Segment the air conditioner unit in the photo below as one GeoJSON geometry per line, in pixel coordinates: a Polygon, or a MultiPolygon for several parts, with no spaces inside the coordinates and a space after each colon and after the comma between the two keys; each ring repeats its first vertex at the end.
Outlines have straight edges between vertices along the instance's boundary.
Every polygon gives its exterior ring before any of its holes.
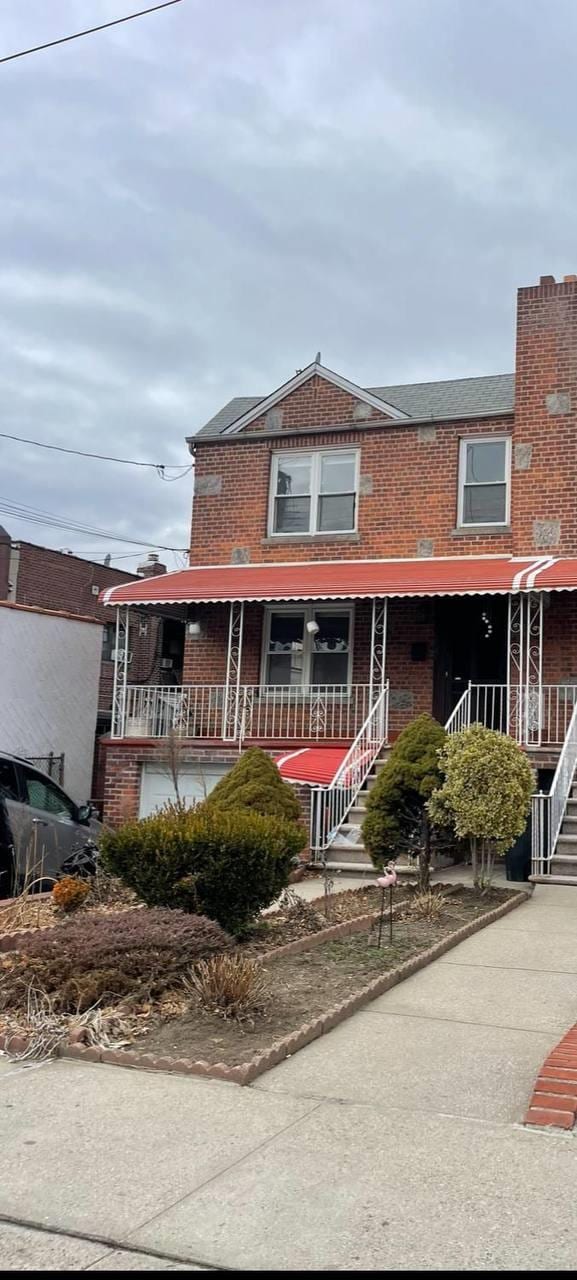
{"type": "Polygon", "coordinates": [[[173,659],[169,657],[165,657],[160,659],[160,666],[161,670],[171,670],[174,664],[173,659]]]}
{"type": "MultiPolygon", "coordinates": [[[[125,659],[124,657],[125,653],[125,649],[118,649],[114,648],[111,653],[111,660],[117,662],[123,662],[125,659]]],[[[129,650],[126,656],[126,662],[128,666],[132,661],[132,652],[129,650]]]]}

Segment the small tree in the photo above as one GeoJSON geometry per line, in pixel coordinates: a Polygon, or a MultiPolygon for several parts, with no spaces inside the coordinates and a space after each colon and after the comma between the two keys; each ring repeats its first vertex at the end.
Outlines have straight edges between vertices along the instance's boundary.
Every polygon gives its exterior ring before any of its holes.
{"type": "Polygon", "coordinates": [[[418,858],[419,891],[426,892],[430,886],[430,868],[433,845],[446,845],[446,834],[438,832],[434,839],[426,804],[435,788],[440,784],[439,753],[445,742],[446,734],[442,726],[428,714],[422,714],[404,729],[393,746],[389,757],[382,769],[367,802],[367,815],[363,824],[363,836],[366,847],[376,867],[381,868],[386,861],[404,854],[418,858]]]}
{"type": "Polygon", "coordinates": [[[444,780],[428,801],[428,810],[434,826],[450,826],[458,837],[468,839],[471,847],[475,887],[482,888],[490,884],[495,857],[506,852],[525,829],[534,787],[533,773],[525,754],[510,737],[477,724],[447,739],[439,761],[444,780]]]}
{"type": "Polygon", "coordinates": [[[273,759],[262,748],[254,747],[242,753],[235,765],[217,784],[210,794],[207,804],[222,810],[248,809],[255,813],[285,819],[290,822],[298,822],[302,815],[298,798],[292,786],[283,780],[273,759]]]}

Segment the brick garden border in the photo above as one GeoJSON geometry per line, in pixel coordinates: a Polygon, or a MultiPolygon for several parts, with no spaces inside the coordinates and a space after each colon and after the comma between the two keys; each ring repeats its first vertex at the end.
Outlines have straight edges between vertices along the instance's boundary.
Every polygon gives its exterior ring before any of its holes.
{"type": "Polygon", "coordinates": [[[577,1116],[577,1023],[565,1035],[550,1053],[541,1067],[524,1121],[525,1125],[533,1127],[555,1127],[568,1130],[574,1127],[577,1116]]]}
{"type": "MultiPolygon", "coordinates": [[[[81,1043],[82,1029],[72,1033],[70,1043],[59,1048],[59,1057],[147,1070],[155,1070],[222,1080],[246,1086],[258,1077],[320,1036],[331,1030],[378,996],[384,993],[487,926],[528,901],[528,893],[520,891],[505,902],[455,931],[429,948],[375,979],[352,996],[328,1009],[326,1013],[303,1025],[245,1063],[233,1066],[220,1063],[212,1065],[203,1060],[179,1059],[134,1051],[101,1049],[96,1046],[86,1046],[81,1043]]],[[[309,950],[313,946],[363,930],[373,923],[378,912],[340,923],[305,939],[298,939],[265,954],[268,958],[309,950]]],[[[13,1054],[24,1054],[27,1044],[24,1036],[0,1034],[0,1048],[13,1054]]],[[[575,1040],[577,1056],[577,1030],[575,1040]]]]}

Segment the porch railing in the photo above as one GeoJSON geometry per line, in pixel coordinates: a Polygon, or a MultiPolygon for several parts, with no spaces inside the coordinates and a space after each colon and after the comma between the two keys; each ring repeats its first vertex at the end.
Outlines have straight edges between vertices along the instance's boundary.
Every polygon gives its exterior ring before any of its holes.
{"type": "Polygon", "coordinates": [[[370,685],[289,685],[242,685],[238,686],[214,685],[166,686],[128,686],[123,706],[115,717],[111,736],[162,739],[172,734],[189,739],[217,739],[236,742],[247,740],[345,740],[355,738],[368,715],[371,703],[370,685]]]}
{"type": "Polygon", "coordinates": [[[522,688],[500,684],[470,684],[461,696],[446,725],[447,732],[456,733],[474,723],[481,723],[488,727],[511,735],[520,743],[530,746],[560,745],[564,744],[577,700],[577,685],[538,685],[522,688]]]}
{"type": "Polygon", "coordinates": [[[568,798],[571,791],[577,765],[577,703],[573,710],[564,743],[549,793],[538,793],[532,797],[532,875],[549,875],[551,860],[554,854],[563,823],[568,798]]]}
{"type": "Polygon", "coordinates": [[[368,714],[356,737],[329,786],[313,788],[311,792],[311,850],[315,858],[319,859],[329,846],[354,803],[383,746],[388,739],[389,686],[387,682],[368,714]]]}

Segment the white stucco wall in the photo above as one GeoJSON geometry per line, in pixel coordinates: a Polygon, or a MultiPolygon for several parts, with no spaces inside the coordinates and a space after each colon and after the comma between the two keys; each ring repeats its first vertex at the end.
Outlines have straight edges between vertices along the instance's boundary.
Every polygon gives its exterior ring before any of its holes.
{"type": "Polygon", "coordinates": [[[84,802],[90,795],[102,644],[102,625],[34,611],[7,607],[0,602],[0,750],[23,756],[40,756],[65,753],[64,788],[78,802],[84,802]]]}

